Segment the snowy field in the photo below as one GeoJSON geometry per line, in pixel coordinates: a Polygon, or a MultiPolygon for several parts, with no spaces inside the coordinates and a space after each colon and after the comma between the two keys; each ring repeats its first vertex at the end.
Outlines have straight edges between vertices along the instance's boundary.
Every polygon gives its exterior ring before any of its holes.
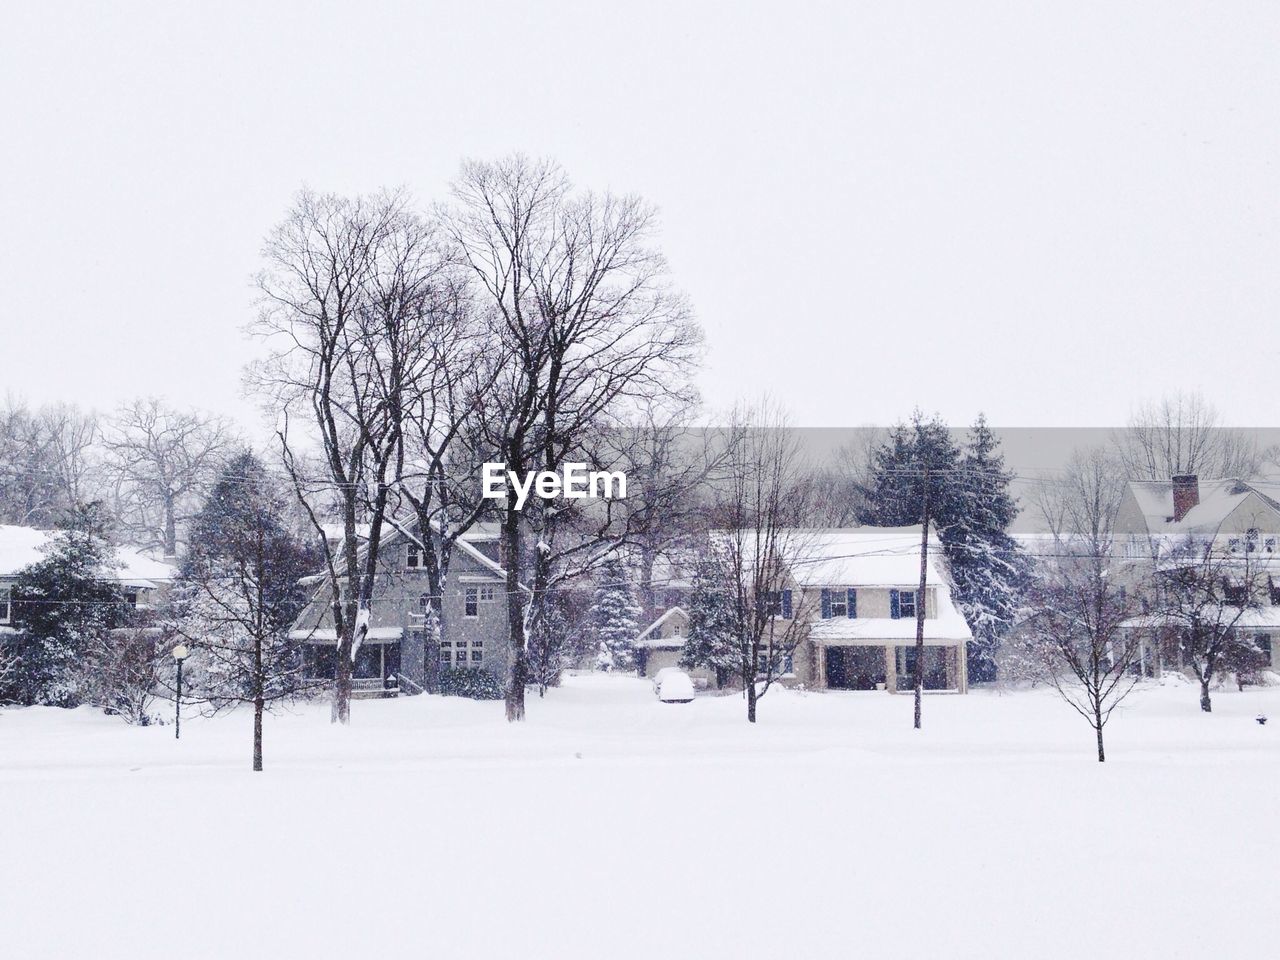
{"type": "Polygon", "coordinates": [[[923,733],[910,730],[910,697],[770,691],[752,728],[735,696],[659,705],[641,680],[599,676],[570,679],[544,701],[532,700],[526,725],[508,726],[500,704],[425,697],[354,703],[350,729],[331,728],[323,704],[268,719],[265,775],[249,773],[249,714],[186,722],[177,743],[171,727],[134,729],[90,709],[7,709],[0,718],[0,954],[9,957],[718,957],[1274,957],[1280,766],[1280,689],[1217,694],[1214,715],[1200,715],[1193,687],[1153,684],[1135,693],[1109,727],[1107,764],[1096,763],[1089,727],[1048,691],[928,697],[923,733]],[[1253,722],[1260,710],[1276,717],[1267,727],[1253,722]]]}

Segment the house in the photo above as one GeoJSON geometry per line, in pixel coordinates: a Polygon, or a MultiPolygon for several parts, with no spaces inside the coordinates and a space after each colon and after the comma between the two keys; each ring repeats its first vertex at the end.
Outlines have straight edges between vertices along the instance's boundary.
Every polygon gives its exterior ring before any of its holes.
{"type": "MultiPolygon", "coordinates": [[[[1201,480],[1197,475],[1180,475],[1164,480],[1131,481],[1126,487],[1116,515],[1112,548],[1119,582],[1128,587],[1159,580],[1177,560],[1177,551],[1189,543],[1212,552],[1214,568],[1222,571],[1224,598],[1230,601],[1231,590],[1243,590],[1247,578],[1251,596],[1241,596],[1242,610],[1233,630],[1262,653],[1260,666],[1278,666],[1272,637],[1280,638],[1280,483],[1229,478],[1201,480]]],[[[1162,643],[1143,641],[1142,672],[1156,676],[1166,667],[1181,667],[1181,647],[1167,632],[1162,643]]],[[[1160,619],[1158,613],[1134,618],[1133,627],[1147,628],[1160,619]]]]}
{"type": "Polygon", "coordinates": [[[967,693],[966,647],[973,634],[953,602],[940,541],[934,531],[930,533],[924,597],[919,594],[921,526],[869,527],[783,530],[778,534],[785,575],[775,602],[778,620],[805,620],[800,640],[783,664],[784,682],[816,689],[883,690],[893,693],[912,688],[915,668],[916,615],[919,603],[924,609],[924,685],[927,690],[967,693]]]}
{"type": "MultiPolygon", "coordinates": [[[[454,545],[443,604],[445,634],[438,646],[429,644],[425,625],[429,592],[417,519],[392,522],[382,536],[367,628],[352,664],[356,690],[397,692],[433,689],[442,671],[462,669],[484,670],[504,683],[509,670],[510,636],[506,601],[506,570],[497,563],[496,533],[487,527],[460,537],[454,545]]],[[[319,589],[294,624],[290,637],[303,643],[305,674],[313,678],[334,677],[337,637],[333,623],[329,584],[324,578],[314,577],[319,589]]]]}
{"type": "MultiPolygon", "coordinates": [[[[120,547],[115,550],[116,565],[109,578],[119,585],[127,604],[140,612],[156,610],[176,575],[176,570],[169,562],[155,559],[132,547],[120,547]]],[[[59,531],[12,525],[0,525],[0,633],[13,632],[13,586],[22,569],[45,558],[44,548],[59,531]]]]}
{"type": "MultiPolygon", "coordinates": [[[[635,644],[638,671],[642,676],[653,678],[659,670],[669,667],[679,667],[683,648],[688,638],[689,615],[683,607],[675,606],[666,610],[637,636],[635,644]]],[[[715,672],[703,666],[686,670],[696,681],[703,681],[713,688],[716,684],[715,672]]]]}

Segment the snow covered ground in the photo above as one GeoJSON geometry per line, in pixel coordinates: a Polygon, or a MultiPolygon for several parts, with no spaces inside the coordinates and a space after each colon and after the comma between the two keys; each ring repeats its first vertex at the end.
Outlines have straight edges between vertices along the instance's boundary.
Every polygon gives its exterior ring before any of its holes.
{"type": "Polygon", "coordinates": [[[923,733],[910,729],[911,699],[880,694],[769,692],[754,728],[734,696],[660,705],[642,680],[593,675],[531,702],[527,724],[509,726],[499,704],[424,697],[354,703],[351,728],[333,728],[321,703],[267,720],[265,775],[249,772],[249,714],[185,722],[178,743],[171,727],[135,729],[91,710],[11,709],[0,715],[0,954],[11,957],[685,957],[1262,957],[1274,955],[1280,776],[1280,689],[1217,693],[1213,715],[1201,715],[1191,686],[1151,684],[1133,695],[1108,729],[1108,764],[1096,764],[1089,727],[1048,691],[929,697],[923,733]],[[1260,710],[1276,717],[1265,727],[1253,722],[1260,710]]]}

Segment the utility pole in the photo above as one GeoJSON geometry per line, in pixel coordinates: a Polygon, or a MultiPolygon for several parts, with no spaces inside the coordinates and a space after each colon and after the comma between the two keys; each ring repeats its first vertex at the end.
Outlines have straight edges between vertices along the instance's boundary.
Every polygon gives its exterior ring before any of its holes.
{"type": "Polygon", "coordinates": [[[930,473],[927,461],[923,470],[922,527],[920,556],[919,583],[915,606],[916,620],[916,630],[914,688],[914,729],[922,729],[922,700],[924,669],[924,625],[927,597],[926,591],[927,581],[927,566],[930,513],[930,473]]]}

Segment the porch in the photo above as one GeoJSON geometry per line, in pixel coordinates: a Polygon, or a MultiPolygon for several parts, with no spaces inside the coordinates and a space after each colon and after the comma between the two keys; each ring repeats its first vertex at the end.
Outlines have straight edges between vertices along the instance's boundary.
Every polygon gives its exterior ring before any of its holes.
{"type": "MultiPolygon", "coordinates": [[[[376,628],[370,630],[356,652],[352,665],[352,695],[354,699],[397,697],[403,685],[408,693],[415,686],[401,674],[402,632],[399,628],[376,628]]],[[[334,630],[291,631],[290,638],[301,641],[303,658],[302,666],[304,678],[317,681],[332,680],[336,677],[337,651],[337,639],[334,630]]]]}
{"type": "MultiPolygon", "coordinates": [[[[851,690],[883,690],[890,693],[907,692],[914,689],[917,650],[914,643],[890,642],[876,643],[865,642],[814,643],[815,685],[821,688],[851,690]]],[[[964,641],[948,643],[925,643],[923,687],[926,692],[967,693],[966,645],[964,641]]]]}

